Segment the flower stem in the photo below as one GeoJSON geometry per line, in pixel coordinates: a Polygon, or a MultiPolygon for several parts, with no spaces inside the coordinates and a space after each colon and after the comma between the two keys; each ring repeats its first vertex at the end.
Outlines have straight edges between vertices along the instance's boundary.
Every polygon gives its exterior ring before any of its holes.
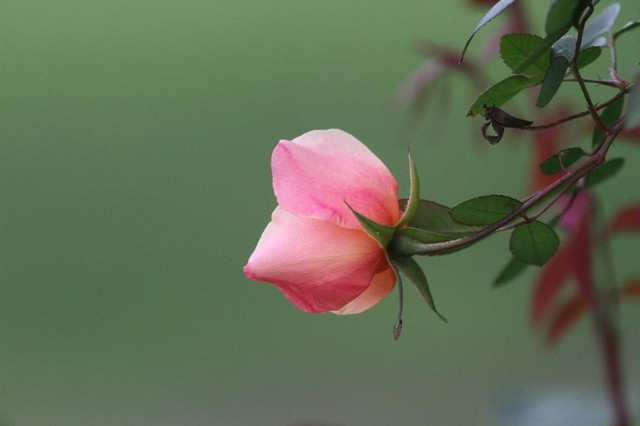
{"type": "Polygon", "coordinates": [[[438,255],[450,253],[470,246],[482,239],[492,234],[515,219],[525,214],[553,191],[564,187],[564,191],[567,190],[605,161],[607,153],[616,137],[623,130],[623,124],[619,123],[605,139],[601,145],[583,162],[551,184],[527,198],[520,207],[493,224],[487,226],[475,233],[458,239],[435,243],[421,243],[407,236],[397,233],[392,244],[395,250],[404,256],[419,255],[438,255]]]}
{"type": "Polygon", "coordinates": [[[585,83],[580,73],[578,63],[585,25],[587,21],[594,12],[594,8],[592,4],[589,4],[587,10],[578,27],[578,31],[576,43],[575,52],[571,66],[574,75],[583,93],[584,98],[588,106],[588,110],[597,126],[606,134],[610,133],[610,129],[605,124],[597,113],[585,83]]]}

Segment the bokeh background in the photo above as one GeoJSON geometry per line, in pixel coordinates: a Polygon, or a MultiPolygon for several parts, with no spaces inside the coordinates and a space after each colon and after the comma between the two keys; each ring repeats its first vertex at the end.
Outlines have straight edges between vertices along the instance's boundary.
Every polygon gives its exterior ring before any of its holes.
{"type": "MultiPolygon", "coordinates": [[[[557,420],[568,411],[587,413],[593,424],[606,424],[599,357],[586,320],[551,351],[528,322],[532,271],[500,291],[490,291],[490,283],[508,256],[506,236],[498,236],[453,256],[423,259],[439,309],[450,319],[445,325],[426,308],[412,288],[407,288],[403,336],[397,343],[390,338],[398,301],[394,295],[359,316],[308,315],[295,309],[272,286],[247,280],[241,271],[276,203],[271,190],[269,158],[275,143],[314,129],[339,127],[359,137],[388,165],[407,194],[407,164],[400,132],[405,114],[390,101],[404,79],[424,61],[415,44],[424,39],[459,48],[484,12],[461,1],[368,1],[72,0],[3,2],[0,24],[0,425],[462,425],[530,424],[526,412],[550,410],[557,420]]],[[[518,197],[524,195],[530,147],[526,139],[506,139],[490,149],[479,137],[480,120],[464,118],[472,95],[466,83],[453,79],[450,92],[442,92],[411,142],[427,197],[450,205],[479,194],[502,193],[518,197]]],[[[628,159],[624,171],[601,188],[608,213],[621,203],[639,198],[640,153],[621,143],[613,149],[628,159]]],[[[621,314],[628,382],[633,391],[640,383],[639,306],[624,307],[621,314]]],[[[638,272],[638,238],[621,238],[613,245],[620,279],[638,272]]],[[[638,35],[629,35],[622,44],[626,66],[638,58],[638,35]]],[[[638,1],[625,0],[620,24],[640,16],[638,1]]],[[[474,55],[500,24],[496,23],[478,36],[470,50],[474,55]]],[[[538,23],[548,2],[528,1],[526,5],[538,23]]],[[[489,69],[496,81],[508,72],[499,63],[489,69]]]]}

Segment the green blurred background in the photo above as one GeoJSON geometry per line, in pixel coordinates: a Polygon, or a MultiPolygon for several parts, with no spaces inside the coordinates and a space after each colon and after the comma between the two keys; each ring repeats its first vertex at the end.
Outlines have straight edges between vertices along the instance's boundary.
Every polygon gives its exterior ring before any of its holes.
{"type": "MultiPolygon", "coordinates": [[[[399,137],[403,114],[389,101],[403,80],[424,61],[415,49],[416,41],[426,39],[459,48],[483,12],[460,1],[317,1],[291,0],[247,1],[192,0],[32,1],[4,1],[0,21],[0,419],[2,425],[456,425],[523,424],[508,416],[539,401],[560,394],[596,396],[602,387],[599,357],[585,320],[555,349],[548,350],[527,321],[532,272],[500,291],[489,291],[490,282],[509,255],[505,237],[498,236],[454,256],[423,259],[438,305],[451,322],[443,325],[424,305],[411,288],[406,292],[405,329],[398,343],[390,338],[397,304],[395,294],[359,316],[309,315],[295,309],[272,286],[247,280],[241,271],[276,203],[271,190],[269,158],[275,143],[314,129],[339,127],[359,137],[391,168],[406,195],[408,177],[405,152],[399,137]]],[[[488,148],[478,136],[479,120],[463,118],[471,96],[467,84],[454,79],[449,115],[432,108],[412,143],[426,197],[451,205],[478,194],[502,193],[521,197],[527,187],[524,172],[531,151],[522,138],[488,148]]],[[[615,180],[602,186],[609,213],[622,202],[639,198],[640,155],[621,143],[614,149],[628,158],[627,166],[615,180]]],[[[639,308],[623,307],[624,352],[630,386],[640,382],[639,308]]],[[[624,238],[614,244],[621,279],[637,270],[638,239],[624,238]]],[[[623,44],[627,66],[638,57],[638,36],[630,35],[623,44]]],[[[620,24],[640,15],[637,0],[625,0],[620,24]]],[[[472,44],[472,54],[480,52],[483,43],[500,25],[495,23],[472,44]]],[[[548,2],[529,2],[538,22],[548,2]]],[[[506,68],[495,65],[495,80],[506,74],[506,68]]]]}

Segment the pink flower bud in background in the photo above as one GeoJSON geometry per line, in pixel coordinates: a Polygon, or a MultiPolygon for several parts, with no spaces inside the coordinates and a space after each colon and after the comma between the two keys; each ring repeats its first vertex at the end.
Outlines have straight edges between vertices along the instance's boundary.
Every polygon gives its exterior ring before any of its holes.
{"type": "Polygon", "coordinates": [[[384,164],[365,146],[353,136],[339,129],[311,131],[291,141],[281,140],[274,150],[271,161],[274,190],[278,204],[244,270],[249,279],[273,283],[297,307],[307,312],[332,312],[340,314],[353,314],[369,309],[387,295],[395,285],[395,274],[385,255],[384,248],[363,230],[347,204],[363,215],[379,223],[394,226],[400,218],[396,181],[384,164]]]}

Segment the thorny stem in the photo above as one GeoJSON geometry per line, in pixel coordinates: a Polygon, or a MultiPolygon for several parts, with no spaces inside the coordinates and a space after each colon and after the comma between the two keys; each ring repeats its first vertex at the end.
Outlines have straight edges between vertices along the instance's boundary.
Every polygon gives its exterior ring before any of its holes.
{"type": "MultiPolygon", "coordinates": [[[[587,110],[563,118],[554,122],[542,125],[536,126],[530,126],[519,128],[521,130],[540,131],[545,130],[575,119],[587,116],[592,114],[591,110],[587,110]]],[[[594,107],[595,111],[603,109],[617,101],[618,99],[627,94],[628,88],[622,90],[617,94],[607,101],[594,107]]]]}
{"type": "Polygon", "coordinates": [[[558,189],[566,186],[564,192],[604,162],[608,151],[615,139],[625,126],[620,122],[586,160],[554,182],[542,189],[536,192],[524,201],[520,207],[516,209],[500,220],[483,228],[474,234],[452,240],[435,243],[421,243],[403,235],[397,235],[393,242],[398,252],[407,255],[427,255],[427,256],[444,254],[463,249],[483,239],[527,212],[549,194],[558,189]]]}
{"type": "MultiPolygon", "coordinates": [[[[607,80],[595,79],[583,78],[582,81],[586,83],[589,83],[601,85],[617,88],[624,87],[626,83],[619,80],[607,80]]],[[[569,82],[575,82],[579,81],[575,78],[568,77],[562,81],[569,82]]]]}
{"type": "MultiPolygon", "coordinates": [[[[608,152],[617,136],[624,128],[624,121],[620,120],[610,129],[598,115],[598,111],[612,104],[629,92],[630,86],[627,82],[620,80],[617,74],[617,61],[614,41],[610,34],[611,67],[610,72],[611,80],[583,79],[577,65],[586,22],[594,12],[593,4],[589,4],[587,11],[579,23],[575,53],[571,66],[575,78],[565,79],[578,82],[587,105],[587,110],[544,125],[523,127],[519,129],[534,131],[545,130],[575,119],[591,115],[595,124],[605,133],[604,141],[595,148],[589,157],[551,184],[533,194],[523,202],[521,206],[499,221],[482,229],[474,234],[457,239],[438,243],[420,243],[402,235],[397,235],[392,244],[406,255],[436,255],[448,253],[468,247],[497,231],[502,230],[519,217],[523,217],[526,222],[538,217],[552,205],[567,191],[605,161],[608,152]],[[620,92],[603,104],[594,105],[585,83],[590,83],[619,88],[620,92]],[[527,217],[527,212],[556,190],[561,192],[532,216],[527,217]]],[[[601,347],[608,390],[614,412],[615,426],[630,426],[630,420],[626,406],[620,357],[620,342],[617,328],[613,322],[608,300],[599,295],[592,279],[587,296],[590,306],[594,327],[601,347]]],[[[575,192],[568,205],[558,217],[564,215],[575,199],[575,192]]],[[[401,301],[398,322],[401,326],[401,301]]],[[[609,257],[605,262],[610,262],[610,251],[604,254],[609,257]]]]}
{"type": "Polygon", "coordinates": [[[581,89],[588,106],[588,109],[596,125],[606,134],[610,133],[610,129],[605,124],[597,113],[586,86],[580,74],[578,62],[583,36],[584,28],[588,19],[594,13],[594,8],[592,4],[589,4],[587,11],[579,24],[575,50],[575,52],[571,66],[572,70],[581,89]]]}
{"type": "MultiPolygon", "coordinates": [[[[564,196],[566,191],[571,187],[569,185],[565,190],[561,191],[556,195],[548,202],[534,214],[527,214],[526,218],[521,222],[508,225],[497,230],[498,231],[504,231],[512,229],[524,223],[529,223],[536,220],[541,216],[549,209],[558,202],[560,198],[564,196]]],[[[557,215],[557,218],[560,218],[569,210],[575,199],[577,194],[577,190],[576,192],[572,194],[570,201],[560,214],[557,215]]]]}
{"type": "Polygon", "coordinates": [[[615,45],[616,41],[610,29],[607,37],[608,41],[608,47],[610,52],[611,62],[611,66],[609,70],[610,72],[611,79],[618,82],[620,81],[618,74],[617,67],[617,55],[615,45]]]}
{"type": "Polygon", "coordinates": [[[605,161],[607,153],[618,134],[623,130],[623,123],[619,123],[605,139],[586,160],[551,184],[536,192],[524,201],[521,206],[497,222],[487,226],[475,233],[461,238],[437,243],[420,243],[410,238],[400,234],[395,237],[393,243],[402,255],[440,255],[466,248],[507,225],[515,219],[525,214],[553,191],[566,186],[565,191],[605,161]]]}

